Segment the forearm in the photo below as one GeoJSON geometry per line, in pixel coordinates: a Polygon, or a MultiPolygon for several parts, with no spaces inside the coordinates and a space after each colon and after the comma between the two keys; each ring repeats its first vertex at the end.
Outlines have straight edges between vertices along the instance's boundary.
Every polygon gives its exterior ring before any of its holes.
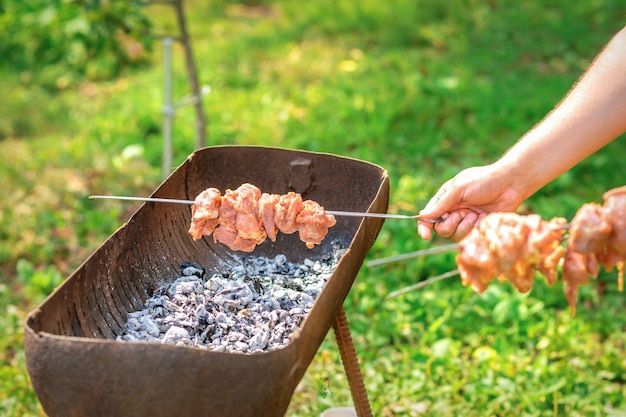
{"type": "Polygon", "coordinates": [[[611,41],[565,98],[546,118],[517,142],[496,164],[509,173],[512,179],[511,185],[526,199],[546,184],[566,171],[626,131],[626,29],[622,29],[611,41]]]}

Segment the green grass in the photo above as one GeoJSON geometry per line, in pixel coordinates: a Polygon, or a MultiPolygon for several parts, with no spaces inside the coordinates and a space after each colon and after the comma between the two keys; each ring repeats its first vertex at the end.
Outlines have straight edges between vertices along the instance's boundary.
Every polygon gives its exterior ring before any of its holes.
{"type": "MultiPolygon", "coordinates": [[[[442,183],[464,167],[491,162],[545,115],[563,96],[611,36],[624,25],[626,11],[620,1],[574,2],[548,1],[505,2],[375,1],[332,1],[298,2],[278,0],[247,4],[191,1],[188,16],[202,82],[212,88],[205,100],[210,144],[256,144],[329,152],[379,163],[389,171],[392,189],[390,211],[417,212],[442,183]]],[[[453,278],[387,301],[387,293],[454,268],[454,254],[444,254],[360,271],[345,305],[375,416],[624,416],[626,408],[626,298],[616,290],[615,273],[603,273],[598,282],[582,288],[576,318],[570,316],[560,283],[550,289],[540,277],[530,295],[519,295],[507,284],[495,284],[479,296],[453,278]]],[[[155,42],[151,65],[123,71],[118,78],[106,81],[75,77],[48,83],[55,69],[2,67],[0,111],[0,201],[0,414],[4,416],[43,416],[25,371],[21,326],[27,313],[131,215],[136,205],[86,199],[89,194],[149,194],[160,182],[162,73],[159,41],[155,42]]],[[[623,184],[625,141],[619,139],[543,189],[525,203],[525,209],[542,215],[571,217],[583,202],[601,201],[603,191],[623,184]]],[[[321,348],[293,398],[288,416],[314,417],[327,407],[352,404],[332,332],[321,348]]],[[[411,223],[386,222],[367,259],[375,259],[445,243],[420,241],[411,223]]],[[[193,110],[181,107],[174,122],[174,165],[180,164],[193,149],[193,110]]],[[[173,18],[165,6],[153,6],[149,12],[158,34],[173,30],[173,18]]],[[[175,48],[175,96],[188,94],[181,49],[175,48]]]]}

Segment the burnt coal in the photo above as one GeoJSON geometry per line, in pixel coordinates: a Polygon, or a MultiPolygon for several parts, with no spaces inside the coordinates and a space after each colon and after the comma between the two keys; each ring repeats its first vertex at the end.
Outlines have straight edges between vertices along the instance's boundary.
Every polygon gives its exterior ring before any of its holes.
{"type": "Polygon", "coordinates": [[[344,249],[336,249],[333,255],[318,260],[306,259],[300,264],[289,262],[286,256],[281,254],[273,258],[249,256],[242,258],[241,263],[230,270],[206,276],[204,268],[196,264],[185,262],[179,266],[180,275],[171,284],[160,287],[146,301],[142,309],[128,314],[123,333],[117,337],[118,341],[163,343],[224,352],[252,353],[276,350],[288,345],[292,334],[300,327],[336,266],[344,249]]]}

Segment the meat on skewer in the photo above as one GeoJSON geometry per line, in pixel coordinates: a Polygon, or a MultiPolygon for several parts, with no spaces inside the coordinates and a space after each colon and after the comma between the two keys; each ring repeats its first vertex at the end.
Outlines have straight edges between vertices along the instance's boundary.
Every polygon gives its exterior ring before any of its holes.
{"type": "Polygon", "coordinates": [[[278,202],[275,207],[275,222],[277,227],[282,233],[289,234],[296,232],[299,228],[296,219],[303,207],[303,200],[299,193],[290,192],[279,196],[278,202]]]}
{"type": "Polygon", "coordinates": [[[261,244],[266,239],[266,233],[261,223],[257,208],[259,200],[261,196],[261,191],[256,187],[250,184],[244,184],[235,190],[227,190],[222,199],[219,211],[218,224],[213,233],[214,240],[223,243],[233,250],[238,250],[248,252],[253,251],[257,244],[261,244]]]}
{"type": "Polygon", "coordinates": [[[259,200],[259,213],[260,219],[264,226],[268,238],[273,242],[276,240],[277,233],[278,229],[275,218],[276,214],[276,207],[279,201],[280,195],[274,194],[262,193],[261,197],[259,200]]]}
{"type": "Polygon", "coordinates": [[[612,231],[609,246],[622,256],[626,256],[626,186],[615,188],[606,192],[603,197],[605,201],[604,206],[609,220],[613,228],[612,231]]]}
{"type": "Polygon", "coordinates": [[[507,280],[521,293],[529,292],[532,287],[534,271],[538,270],[544,274],[551,285],[556,281],[558,264],[564,252],[561,242],[563,235],[563,227],[566,223],[565,218],[555,218],[548,222],[541,219],[539,215],[531,215],[525,216],[513,213],[490,213],[460,242],[461,248],[457,257],[457,264],[463,285],[471,285],[477,293],[482,293],[493,279],[507,280]]]}
{"type": "Polygon", "coordinates": [[[618,273],[618,289],[622,292],[626,259],[626,186],[610,190],[604,194],[604,205],[589,203],[581,206],[569,225],[569,237],[565,248],[561,244],[566,223],[564,218],[557,217],[545,222],[537,215],[524,216],[512,213],[492,213],[486,216],[460,243],[457,265],[463,284],[472,286],[477,293],[482,293],[493,279],[507,280],[520,292],[525,293],[531,289],[535,270],[543,274],[551,286],[556,282],[558,267],[562,264],[565,296],[574,315],[579,286],[598,276],[601,267],[610,272],[616,266],[618,273]]]}
{"type": "Polygon", "coordinates": [[[221,203],[221,194],[219,190],[215,188],[208,188],[199,194],[191,207],[192,215],[192,220],[189,233],[195,240],[199,239],[202,235],[210,235],[214,230],[218,223],[219,214],[219,210],[221,203]]]}
{"type": "Polygon", "coordinates": [[[601,251],[608,244],[612,230],[612,226],[607,217],[606,212],[601,205],[594,203],[589,203],[581,206],[575,215],[570,225],[570,236],[568,244],[570,250],[581,253],[596,253],[601,251]]]}
{"type": "Polygon", "coordinates": [[[581,206],[572,220],[570,228],[570,235],[563,263],[563,278],[565,285],[565,294],[573,313],[575,313],[575,305],[579,286],[587,283],[590,279],[598,276],[600,266],[604,267],[607,272],[616,267],[618,274],[618,290],[623,291],[624,269],[624,264],[626,260],[626,186],[607,191],[604,195],[604,205],[591,203],[581,206]]]}
{"type": "MultiPolygon", "coordinates": [[[[324,213],[324,208],[314,201],[310,200],[305,200],[302,204],[302,209],[298,214],[296,218],[296,223],[299,228],[300,239],[304,241],[309,249],[313,248],[315,244],[320,244],[327,234],[329,222],[328,215],[324,213]]],[[[333,217],[332,223],[334,226],[335,222],[333,217]]]]}
{"type": "Polygon", "coordinates": [[[210,188],[198,194],[192,206],[192,217],[189,233],[195,241],[206,235],[213,235],[214,242],[219,242],[226,245],[232,250],[251,252],[268,237],[274,242],[278,231],[287,234],[299,232],[299,236],[308,248],[313,248],[315,244],[320,244],[327,234],[329,228],[336,224],[335,216],[324,213],[324,208],[316,202],[309,200],[303,201],[300,194],[292,192],[282,195],[263,193],[254,185],[246,183],[234,190],[227,190],[222,197],[219,190],[210,188]]]}

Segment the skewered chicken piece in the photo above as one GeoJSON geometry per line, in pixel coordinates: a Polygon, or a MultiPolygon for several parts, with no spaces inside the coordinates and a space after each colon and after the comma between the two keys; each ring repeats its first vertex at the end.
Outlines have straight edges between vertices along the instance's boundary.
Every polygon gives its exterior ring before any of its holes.
{"type": "Polygon", "coordinates": [[[606,192],[603,197],[605,201],[604,206],[609,220],[613,228],[610,239],[609,246],[622,256],[626,256],[626,186],[615,188],[606,192]]]}
{"type": "Polygon", "coordinates": [[[251,252],[268,237],[274,242],[278,231],[287,234],[299,232],[299,236],[308,248],[313,248],[315,244],[320,244],[327,234],[329,228],[336,224],[335,216],[324,213],[324,208],[316,202],[309,200],[303,201],[300,194],[292,192],[282,195],[263,193],[256,186],[247,183],[234,190],[227,190],[223,196],[214,188],[210,188],[198,194],[192,206],[192,217],[189,233],[195,241],[206,235],[213,235],[214,242],[219,242],[226,245],[232,250],[251,252]]]}
{"type": "Polygon", "coordinates": [[[195,200],[195,204],[191,206],[192,216],[192,223],[189,232],[194,239],[198,239],[203,235],[210,235],[218,224],[219,210],[221,203],[221,194],[219,190],[215,188],[208,188],[199,194],[195,200]]]}
{"type": "Polygon", "coordinates": [[[303,207],[303,201],[300,195],[294,192],[290,192],[287,194],[279,196],[278,202],[275,207],[275,217],[274,217],[276,226],[282,233],[289,234],[296,232],[299,228],[296,219],[303,207]]]}
{"type": "Polygon", "coordinates": [[[534,271],[539,270],[547,279],[551,286],[556,280],[558,264],[565,250],[561,245],[563,234],[563,227],[566,223],[565,218],[555,218],[549,221],[542,220],[538,214],[525,216],[513,213],[490,213],[460,243],[460,250],[456,260],[463,285],[471,285],[477,293],[482,293],[493,279],[507,280],[521,293],[529,292],[532,287],[534,271]]]}
{"type": "Polygon", "coordinates": [[[329,215],[324,213],[324,209],[317,202],[310,200],[305,200],[302,204],[302,209],[298,214],[296,218],[300,239],[305,242],[307,247],[311,250],[315,244],[320,244],[327,234],[329,223],[335,224],[336,222],[333,216],[332,221],[328,218],[329,215]]]}
{"type": "Polygon", "coordinates": [[[222,198],[221,204],[219,210],[218,225],[213,233],[214,241],[218,241],[226,245],[233,250],[238,250],[248,252],[252,252],[256,246],[264,241],[267,235],[261,223],[258,213],[258,201],[261,196],[261,191],[255,186],[248,184],[244,184],[235,190],[227,190],[222,198]]]}
{"type": "Polygon", "coordinates": [[[604,205],[589,203],[581,206],[572,220],[568,242],[563,264],[563,279],[565,283],[565,295],[568,300],[573,314],[575,314],[575,307],[579,286],[587,283],[590,278],[596,278],[602,265],[608,273],[615,266],[618,272],[618,290],[623,291],[624,269],[624,264],[626,260],[626,186],[610,190],[604,194],[604,205]]]}

